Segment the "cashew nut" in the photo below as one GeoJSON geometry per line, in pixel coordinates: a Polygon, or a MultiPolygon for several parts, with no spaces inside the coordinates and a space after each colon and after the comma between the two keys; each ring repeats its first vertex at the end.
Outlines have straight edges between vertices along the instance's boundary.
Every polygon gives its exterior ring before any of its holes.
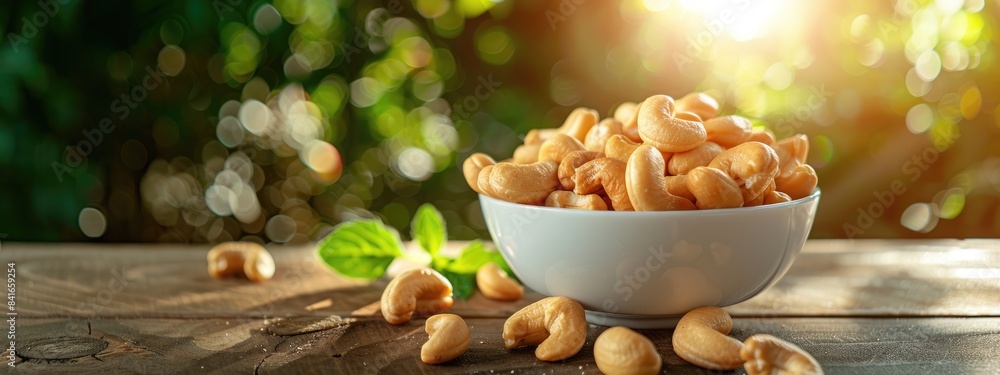
{"type": "Polygon", "coordinates": [[[608,139],[615,135],[622,133],[622,124],[618,121],[614,119],[604,119],[588,131],[584,141],[584,146],[586,150],[599,152],[603,152],[608,139]]]}
{"type": "Polygon", "coordinates": [[[583,195],[597,192],[603,188],[612,201],[612,207],[618,211],[634,211],[626,186],[625,177],[626,163],[618,159],[605,157],[595,159],[580,166],[576,172],[574,193],[583,195]]]}
{"type": "Polygon", "coordinates": [[[560,163],[567,154],[575,151],[584,150],[583,144],[578,140],[566,134],[556,134],[541,144],[538,154],[538,160],[548,160],[560,163]]]}
{"type": "Polygon", "coordinates": [[[699,117],[701,121],[706,121],[715,117],[719,109],[719,104],[712,96],[699,92],[685,95],[676,101],[675,105],[678,112],[689,112],[699,117]]]}
{"type": "Polygon", "coordinates": [[[274,260],[268,251],[262,246],[253,242],[225,242],[214,246],[207,254],[208,266],[208,273],[215,278],[223,278],[241,275],[252,281],[263,281],[272,278],[275,272],[274,260]]]}
{"type": "Polygon", "coordinates": [[[638,123],[637,121],[639,135],[644,142],[664,152],[681,152],[693,149],[705,141],[707,136],[705,126],[700,122],[678,119],[674,117],[674,104],[673,99],[665,95],[657,95],[646,99],[639,110],[638,123]]]}
{"type": "Polygon", "coordinates": [[[559,133],[566,134],[581,142],[583,142],[590,128],[597,124],[600,117],[596,110],[581,107],[573,110],[569,115],[562,126],[558,129],[559,133]]]}
{"type": "Polygon", "coordinates": [[[524,294],[524,290],[523,286],[519,284],[517,280],[510,278],[508,274],[500,267],[496,264],[491,262],[480,267],[476,273],[476,277],[477,287],[484,296],[490,299],[502,301],[512,301],[519,300],[524,294]]]}
{"type": "Polygon", "coordinates": [[[605,155],[602,153],[583,150],[579,150],[570,153],[565,156],[559,166],[558,171],[558,178],[563,189],[572,190],[575,186],[574,177],[576,173],[576,169],[585,163],[605,155]]]}
{"type": "Polygon", "coordinates": [[[705,167],[697,167],[688,174],[686,182],[689,189],[696,199],[696,205],[700,209],[736,208],[744,205],[743,197],[738,185],[724,172],[717,169],[705,167]]]}
{"type": "Polygon", "coordinates": [[[740,353],[741,359],[745,361],[744,368],[748,375],[764,375],[768,374],[783,375],[823,375],[823,370],[817,361],[809,354],[797,346],[793,344],[770,335],[762,334],[756,334],[746,339],[740,353]]]}
{"type": "Polygon", "coordinates": [[[524,139],[524,145],[535,145],[540,144],[551,137],[553,135],[558,133],[558,129],[530,129],[524,139]]]}
{"type": "Polygon", "coordinates": [[[778,172],[778,157],[770,147],[758,142],[746,142],[730,149],[717,156],[709,165],[709,167],[719,169],[728,174],[740,187],[745,201],[750,201],[760,196],[771,183],[778,172]]]}
{"type": "Polygon", "coordinates": [[[695,197],[687,186],[687,175],[677,175],[675,176],[665,176],[664,179],[667,191],[671,194],[688,200],[694,202],[696,198],[695,197]]]}
{"type": "Polygon", "coordinates": [[[765,205],[787,202],[793,200],[787,194],[776,190],[773,190],[768,193],[765,196],[763,203],[765,205]]]}
{"type": "Polygon", "coordinates": [[[557,190],[552,192],[546,199],[545,206],[551,207],[592,210],[607,210],[608,206],[602,197],[597,194],[592,194],[580,195],[570,191],[557,190]]]}
{"type": "Polygon", "coordinates": [[[594,342],[594,358],[599,370],[605,375],[628,374],[659,374],[662,364],[662,359],[653,343],[646,337],[626,327],[617,326],[605,330],[594,342]]]}
{"type": "Polygon", "coordinates": [[[788,176],[778,176],[775,180],[776,190],[785,193],[793,200],[802,198],[811,194],[818,182],[818,178],[814,169],[809,164],[799,164],[788,176]]]}
{"type": "Polygon", "coordinates": [[[638,107],[638,103],[632,102],[623,102],[614,110],[613,118],[623,124],[629,121],[629,119],[633,118],[636,112],[638,107]]]}
{"type": "Polygon", "coordinates": [[[513,162],[520,164],[528,164],[533,163],[538,161],[539,151],[540,151],[541,143],[537,144],[527,144],[519,146],[514,150],[513,155],[513,162]]]}
{"type": "Polygon", "coordinates": [[[743,206],[746,207],[759,206],[764,204],[765,199],[769,196],[773,195],[775,188],[775,184],[772,179],[772,181],[760,196],[751,200],[744,202],[743,206]]]}
{"type": "Polygon", "coordinates": [[[429,335],[428,341],[422,346],[420,355],[423,362],[430,364],[437,364],[449,361],[463,354],[468,348],[470,333],[467,324],[460,316],[452,314],[438,314],[427,319],[425,323],[425,330],[429,335]]]}
{"type": "Polygon", "coordinates": [[[623,109],[621,115],[617,109],[614,117],[622,123],[622,134],[626,136],[630,140],[634,142],[643,142],[638,131],[638,121],[640,110],[644,102],[638,102],[631,110],[623,109]]]}
{"type": "Polygon", "coordinates": [[[732,320],[728,313],[717,307],[702,307],[693,310],[684,315],[677,324],[672,337],[672,343],[675,353],[688,362],[700,367],[713,370],[733,370],[743,365],[744,361],[740,356],[743,343],[726,335],[732,330],[732,320]]]}
{"type": "Polygon", "coordinates": [[[436,313],[450,308],[453,304],[452,291],[452,286],[449,281],[436,271],[428,268],[421,268],[406,271],[400,274],[387,285],[381,297],[380,307],[383,315],[387,322],[394,325],[404,323],[410,320],[413,314],[436,313]]]}
{"type": "Polygon", "coordinates": [[[768,130],[764,130],[760,131],[753,131],[748,141],[755,141],[763,143],[770,146],[774,144],[776,139],[774,134],[768,130]]]}
{"type": "Polygon", "coordinates": [[[539,205],[543,203],[548,195],[559,187],[559,181],[557,177],[558,163],[551,161],[540,161],[530,164],[501,163],[483,168],[478,179],[480,189],[487,195],[503,200],[517,203],[539,205]]]}
{"type": "Polygon", "coordinates": [[[774,142],[773,147],[779,159],[779,172],[778,176],[782,177],[786,177],[792,173],[798,165],[806,163],[809,149],[808,137],[803,134],[799,134],[774,142]]]}
{"type": "Polygon", "coordinates": [[[479,188],[478,181],[478,177],[483,168],[487,166],[496,164],[496,161],[488,155],[481,153],[474,153],[465,160],[463,164],[463,174],[469,186],[478,193],[483,193],[479,188]]]}
{"type": "Polygon", "coordinates": [[[683,152],[675,153],[670,159],[667,164],[667,170],[670,175],[679,175],[686,174],[693,169],[697,167],[707,166],[712,160],[727,149],[713,142],[705,142],[693,149],[683,152]]]}
{"type": "Polygon", "coordinates": [[[618,159],[624,161],[628,161],[629,157],[641,144],[632,141],[623,135],[614,135],[609,138],[605,144],[604,153],[606,157],[618,159]]]}
{"type": "Polygon", "coordinates": [[[704,127],[707,134],[707,141],[714,142],[726,148],[731,148],[748,141],[752,134],[752,123],[747,119],[740,116],[733,115],[714,118],[704,122],[704,127]]]}
{"type": "Polygon", "coordinates": [[[543,361],[556,361],[568,358],[578,353],[585,343],[587,335],[587,324],[583,307],[577,302],[569,298],[558,296],[543,299],[529,305],[514,314],[504,322],[503,335],[505,346],[509,349],[525,346],[537,345],[535,352],[536,358],[543,361]]]}
{"type": "Polygon", "coordinates": [[[659,150],[647,145],[642,145],[633,152],[627,163],[625,181],[628,197],[636,211],[693,210],[696,206],[688,200],[674,195],[668,192],[665,179],[663,174],[664,166],[663,157],[659,150]]]}
{"type": "Polygon", "coordinates": [[[702,122],[702,119],[696,114],[691,112],[683,111],[679,111],[674,114],[674,118],[685,120],[698,122],[702,122]]]}

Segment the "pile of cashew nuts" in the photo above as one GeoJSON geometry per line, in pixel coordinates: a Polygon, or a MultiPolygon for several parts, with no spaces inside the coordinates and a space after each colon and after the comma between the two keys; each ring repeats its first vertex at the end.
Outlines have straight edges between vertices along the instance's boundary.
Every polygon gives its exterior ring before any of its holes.
{"type": "MultiPolygon", "coordinates": [[[[678,323],[672,337],[673,349],[678,356],[699,367],[714,370],[732,370],[743,366],[748,374],[787,374],[822,375],[822,369],[813,357],[795,345],[769,335],[753,335],[742,343],[726,335],[732,328],[732,318],[719,307],[702,307],[687,313],[678,323]]],[[[429,336],[420,353],[421,361],[430,364],[444,363],[459,357],[468,349],[470,334],[469,327],[459,315],[440,313],[453,305],[452,286],[445,277],[430,268],[419,268],[402,273],[390,282],[381,297],[380,306],[384,318],[392,325],[404,324],[416,315],[432,315],[425,321],[425,329],[429,336]]],[[[523,308],[508,318],[503,326],[502,339],[507,349],[534,345],[536,359],[543,361],[560,361],[576,355],[586,344],[588,327],[583,306],[568,297],[556,296],[542,299],[523,308]]],[[[599,370],[606,374],[655,374],[661,371],[662,359],[657,347],[645,335],[621,326],[607,329],[593,343],[594,358],[599,370]]],[[[498,266],[491,263],[480,268],[476,275],[479,289],[488,298],[509,301],[520,299],[524,292],[523,287],[498,266]]]]}
{"type": "Polygon", "coordinates": [[[574,109],[560,128],[531,130],[510,159],[497,162],[487,154],[475,153],[464,161],[463,170],[467,183],[477,193],[514,203],[594,210],[649,211],[730,208],[763,205],[791,201],[810,195],[818,182],[815,170],[807,164],[808,138],[801,134],[777,141],[770,131],[754,131],[748,119],[735,115],[717,117],[719,105],[715,99],[705,93],[692,93],[677,100],[665,95],[655,95],[640,103],[625,102],[614,111],[613,117],[601,120],[596,110],[585,108],[574,109]]]}

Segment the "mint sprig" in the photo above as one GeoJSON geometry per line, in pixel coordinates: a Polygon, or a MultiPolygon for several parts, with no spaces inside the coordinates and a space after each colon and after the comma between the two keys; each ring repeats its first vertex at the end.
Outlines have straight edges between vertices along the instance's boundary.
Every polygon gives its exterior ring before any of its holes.
{"type": "MultiPolygon", "coordinates": [[[[349,277],[371,280],[381,277],[393,260],[404,255],[402,242],[398,233],[394,228],[387,226],[377,219],[368,219],[342,223],[318,244],[318,255],[321,260],[338,273],[349,277]]],[[[487,250],[483,243],[477,240],[469,243],[455,259],[442,254],[441,250],[447,240],[447,231],[444,219],[440,212],[431,204],[424,204],[418,208],[411,223],[411,238],[431,256],[430,266],[439,272],[452,283],[454,297],[461,300],[467,299],[476,289],[475,273],[483,265],[490,262],[496,263],[510,274],[511,270],[498,251],[487,250]]]]}

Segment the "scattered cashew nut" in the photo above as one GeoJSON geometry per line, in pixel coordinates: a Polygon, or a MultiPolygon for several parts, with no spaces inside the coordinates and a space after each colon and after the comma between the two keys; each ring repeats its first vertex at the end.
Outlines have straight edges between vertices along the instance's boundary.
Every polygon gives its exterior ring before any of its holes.
{"type": "Polygon", "coordinates": [[[743,365],[744,361],[741,357],[741,351],[744,345],[739,341],[730,337],[726,336],[732,328],[732,320],[728,313],[717,307],[702,307],[693,310],[684,315],[677,324],[672,337],[672,343],[675,353],[686,361],[700,367],[713,370],[733,370],[743,365]]]}
{"type": "Polygon", "coordinates": [[[452,286],[448,280],[435,270],[427,268],[407,270],[400,274],[389,283],[382,294],[380,304],[381,312],[388,323],[396,325],[409,321],[414,313],[434,313],[446,310],[453,305],[452,286]]]}
{"type": "Polygon", "coordinates": [[[536,358],[543,361],[557,361],[568,358],[579,352],[585,343],[587,336],[587,324],[583,307],[577,302],[569,298],[558,296],[543,299],[529,305],[514,314],[505,321],[502,335],[505,345],[509,349],[525,346],[537,345],[535,352],[536,358]]]}
{"type": "Polygon", "coordinates": [[[659,374],[662,364],[662,359],[652,342],[646,337],[626,327],[617,326],[605,330],[594,342],[594,358],[599,370],[605,375],[628,374],[659,374]]]}
{"type": "Polygon", "coordinates": [[[612,201],[612,207],[618,211],[634,211],[633,205],[629,198],[625,179],[626,163],[618,159],[605,157],[595,159],[580,166],[576,172],[574,193],[581,195],[595,193],[603,188],[612,201]]]}
{"type": "Polygon", "coordinates": [[[488,155],[481,153],[474,153],[465,160],[462,167],[464,176],[469,186],[478,193],[483,193],[479,188],[478,181],[478,177],[483,168],[487,166],[496,164],[496,161],[488,155]]]}
{"type": "Polygon", "coordinates": [[[823,375],[823,370],[817,361],[809,354],[797,346],[773,336],[764,334],[756,334],[746,339],[740,353],[741,359],[745,361],[744,368],[748,375],[764,375],[768,374],[785,375],[823,375]]]}
{"type": "Polygon", "coordinates": [[[691,201],[674,195],[668,192],[663,172],[664,168],[664,161],[660,151],[648,145],[642,145],[635,150],[629,159],[625,172],[625,183],[629,199],[636,211],[644,211],[686,210],[695,208],[691,201]]]}
{"type": "Polygon", "coordinates": [[[544,206],[560,208],[580,209],[591,210],[608,210],[607,204],[601,196],[597,194],[587,194],[583,195],[577,194],[572,191],[566,191],[558,190],[552,192],[546,199],[544,206]]]}
{"type": "Polygon", "coordinates": [[[460,316],[452,314],[438,314],[426,319],[425,330],[429,335],[428,341],[422,346],[420,355],[422,362],[430,364],[437,364],[449,361],[463,354],[468,348],[470,333],[467,324],[460,316]]]}
{"type": "Polygon", "coordinates": [[[249,280],[258,282],[272,278],[275,272],[275,263],[269,252],[262,246],[253,242],[225,242],[214,246],[207,254],[208,266],[208,273],[215,278],[223,278],[240,275],[244,276],[249,280]]]}
{"type": "Polygon", "coordinates": [[[522,285],[512,278],[500,267],[496,264],[491,262],[480,267],[476,273],[476,278],[477,286],[481,293],[486,297],[493,300],[504,301],[515,301],[520,299],[524,294],[524,289],[522,285]]]}
{"type": "Polygon", "coordinates": [[[501,163],[483,168],[478,179],[479,188],[486,194],[495,198],[515,203],[539,205],[543,203],[549,194],[560,186],[557,176],[558,163],[551,161],[539,161],[531,164],[501,163]]]}
{"type": "Polygon", "coordinates": [[[637,123],[639,135],[644,142],[664,152],[681,152],[693,149],[705,141],[707,136],[705,126],[699,122],[680,119],[674,117],[674,104],[673,99],[665,95],[656,95],[646,99],[640,109],[637,123]]]}

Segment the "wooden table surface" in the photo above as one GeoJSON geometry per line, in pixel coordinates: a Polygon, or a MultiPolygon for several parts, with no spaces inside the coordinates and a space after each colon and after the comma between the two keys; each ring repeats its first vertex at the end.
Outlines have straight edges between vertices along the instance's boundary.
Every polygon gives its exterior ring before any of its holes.
{"type": "MultiPolygon", "coordinates": [[[[366,283],[339,278],[314,257],[313,246],[291,247],[269,246],[279,269],[274,279],[263,283],[212,279],[206,272],[207,245],[2,244],[0,261],[16,264],[15,344],[18,356],[12,373],[457,373],[597,373],[591,346],[604,327],[590,326],[587,344],[577,355],[559,363],[537,362],[531,349],[505,350],[500,336],[505,317],[541,296],[533,292],[517,303],[494,302],[477,294],[448,311],[466,317],[472,336],[468,352],[448,364],[432,366],[419,361],[419,349],[426,339],[423,319],[392,327],[377,312],[377,301],[387,280],[366,283]]],[[[815,356],[829,374],[1000,373],[1000,240],[883,241],[810,240],[792,268],[780,283],[753,299],[726,309],[734,316],[733,337],[742,340],[755,333],[769,333],[797,344],[815,356]]],[[[671,351],[671,330],[642,330],[660,349],[666,373],[709,373],[684,362],[671,351]]]]}

